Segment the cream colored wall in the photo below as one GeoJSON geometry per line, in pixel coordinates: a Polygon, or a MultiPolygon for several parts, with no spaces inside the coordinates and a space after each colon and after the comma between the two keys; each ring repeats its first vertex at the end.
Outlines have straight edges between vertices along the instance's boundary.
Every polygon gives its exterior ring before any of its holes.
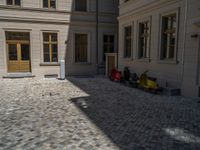
{"type": "Polygon", "coordinates": [[[179,87],[182,91],[182,95],[189,96],[198,96],[200,73],[200,66],[199,62],[200,58],[199,54],[200,40],[197,38],[191,38],[191,34],[200,34],[200,28],[194,25],[195,22],[200,21],[200,9],[199,11],[200,1],[198,0],[188,0],[188,12],[187,16],[188,20],[186,24],[186,38],[184,32],[185,28],[185,24],[186,0],[162,0],[158,1],[152,0],[148,1],[142,0],[134,0],[120,5],[119,28],[119,69],[123,69],[125,66],[129,66],[132,72],[140,73],[148,69],[151,75],[157,77],[160,85],[165,87],[166,81],[170,87],[179,87]],[[179,29],[178,36],[177,63],[170,63],[164,62],[159,60],[160,42],[160,16],[162,13],[166,13],[177,9],[179,9],[179,29]],[[152,20],[151,31],[151,41],[150,58],[150,62],[148,62],[137,60],[137,20],[150,16],[152,20]],[[123,58],[123,27],[131,23],[134,27],[134,36],[133,43],[132,58],[128,60],[123,58]],[[183,51],[185,46],[185,52],[183,51]]]}
{"type": "MultiPolygon", "coordinates": [[[[31,34],[31,49],[32,55],[31,59],[32,67],[32,71],[33,75],[42,77],[46,74],[59,74],[59,66],[39,66],[42,62],[43,58],[42,51],[43,53],[42,42],[42,36],[41,34],[43,30],[48,31],[54,31],[58,32],[59,38],[58,50],[59,52],[59,59],[66,59],[66,75],[76,75],[91,74],[95,74],[97,70],[96,53],[96,12],[96,0],[88,0],[88,12],[77,12],[73,11],[73,0],[57,0],[57,10],[42,9],[42,0],[37,0],[33,1],[29,0],[22,0],[22,7],[10,7],[6,6],[4,0],[0,0],[0,31],[1,35],[4,35],[6,30],[30,30],[31,34]],[[87,64],[74,64],[74,49],[73,42],[74,44],[73,35],[76,32],[85,32],[89,33],[90,37],[90,54],[90,62],[87,64]]],[[[100,6],[99,21],[100,32],[111,32],[116,34],[117,28],[117,0],[111,0],[115,3],[111,3],[110,1],[99,2],[100,6]]],[[[5,54],[4,55],[0,55],[1,60],[0,61],[0,76],[3,76],[7,74],[6,58],[5,54]]],[[[6,53],[5,44],[5,39],[1,36],[0,39],[0,53],[6,53]]],[[[99,38],[99,43],[103,45],[103,42],[100,33],[99,38]]]]}
{"type": "MultiPolygon", "coordinates": [[[[149,74],[158,78],[160,85],[165,86],[167,82],[167,84],[172,87],[181,87],[181,66],[180,62],[182,58],[181,56],[183,47],[182,45],[183,39],[183,33],[179,32],[177,55],[177,63],[175,63],[160,61],[159,57],[160,41],[160,20],[161,14],[168,12],[176,11],[176,10],[180,9],[179,19],[182,23],[184,19],[184,4],[180,1],[171,1],[163,6],[158,4],[158,2],[152,3],[147,6],[147,1],[138,1],[135,3],[129,3],[129,2],[125,5],[121,7],[119,19],[119,69],[122,70],[126,65],[130,68],[132,72],[141,73],[145,71],[145,70],[149,70],[149,74]],[[145,18],[151,18],[151,26],[150,49],[150,61],[142,60],[138,59],[137,55],[138,49],[138,21],[145,18]],[[123,35],[124,37],[123,31],[124,27],[131,24],[134,30],[133,33],[133,42],[132,55],[131,59],[124,58],[124,47],[123,43],[124,40],[123,35]],[[137,10],[134,10],[128,14],[123,12],[127,11],[126,7],[130,7],[132,6],[137,10]],[[140,8],[142,7],[142,9],[136,9],[140,8]]],[[[183,25],[181,22],[179,25],[179,31],[183,31],[183,25]]]]}
{"type": "Polygon", "coordinates": [[[200,96],[199,90],[200,84],[200,1],[198,0],[190,0],[188,4],[188,18],[187,22],[186,39],[185,46],[186,46],[184,58],[184,70],[183,79],[182,90],[184,95],[195,96],[200,96]],[[195,38],[191,38],[191,35],[193,35],[198,33],[199,37],[195,38]],[[199,26],[198,26],[194,24],[199,23],[199,26]]]}
{"type": "MultiPolygon", "coordinates": [[[[42,0],[21,0],[21,6],[24,8],[36,8],[36,9],[44,7],[42,5],[42,3],[43,5],[42,0]]],[[[57,0],[57,10],[61,10],[70,11],[72,10],[72,6],[71,8],[73,1],[74,0],[57,0]]],[[[6,4],[6,0],[0,0],[0,5],[4,5],[6,4]]]]}
{"type": "MultiPolygon", "coordinates": [[[[44,24],[25,23],[11,22],[1,22],[0,25],[1,32],[4,36],[5,38],[5,31],[26,31],[30,32],[30,36],[31,56],[31,62],[32,74],[38,76],[42,76],[45,74],[59,74],[59,66],[47,66],[49,67],[40,66],[40,64],[43,64],[43,45],[42,41],[43,41],[42,37],[42,33],[43,31],[56,32],[58,33],[58,55],[59,61],[61,58],[62,60],[65,53],[66,48],[65,41],[67,40],[68,32],[68,26],[66,25],[62,25],[56,24],[58,25],[44,24]]],[[[7,62],[6,57],[5,40],[1,40],[1,43],[3,47],[0,49],[2,51],[0,51],[2,55],[0,56],[2,57],[0,65],[3,70],[3,72],[1,72],[1,75],[6,75],[7,71],[7,62]]]]}

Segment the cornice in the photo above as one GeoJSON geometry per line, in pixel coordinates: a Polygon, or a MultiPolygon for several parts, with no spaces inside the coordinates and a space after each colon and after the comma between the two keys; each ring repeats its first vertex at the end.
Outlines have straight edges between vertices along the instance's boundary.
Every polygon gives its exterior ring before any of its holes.
{"type": "Polygon", "coordinates": [[[51,24],[68,24],[70,23],[69,20],[65,20],[49,19],[45,19],[41,18],[43,19],[37,18],[26,18],[22,17],[24,18],[18,17],[10,17],[0,16],[0,21],[11,22],[19,22],[32,23],[36,23],[51,24]]]}
{"type": "MultiPolygon", "coordinates": [[[[14,17],[0,16],[0,21],[11,22],[27,23],[31,23],[48,24],[54,24],[63,25],[61,24],[66,25],[79,25],[84,26],[82,25],[87,26],[95,26],[96,24],[96,22],[94,21],[80,21],[76,20],[74,21],[66,20],[50,19],[33,18],[28,18],[14,17]]],[[[117,22],[108,22],[103,21],[99,22],[99,25],[109,25],[116,26],[117,24],[117,22]]]]}
{"type": "Polygon", "coordinates": [[[46,13],[44,12],[49,13],[66,13],[64,14],[68,13],[68,14],[71,12],[63,10],[52,9],[38,8],[23,7],[8,6],[0,5],[0,9],[10,10],[21,11],[27,11],[32,12],[30,11],[35,12],[42,12],[46,13]]]}
{"type": "MultiPolygon", "coordinates": [[[[124,13],[120,15],[119,14],[118,20],[122,20],[127,18],[136,14],[144,13],[148,13],[148,12],[162,7],[168,5],[172,5],[170,4],[176,3],[181,1],[183,0],[161,0],[157,2],[153,2],[152,4],[147,4],[139,7],[133,10],[131,10],[128,12],[124,13]]],[[[122,7],[121,9],[123,9],[122,7]]]]}
{"type": "MultiPolygon", "coordinates": [[[[65,14],[79,15],[88,16],[95,16],[96,14],[96,12],[94,11],[90,12],[86,12],[72,11],[61,10],[55,9],[51,9],[39,8],[23,7],[8,6],[0,5],[0,9],[3,10],[3,9],[6,10],[24,11],[29,12],[35,12],[50,13],[65,14]]],[[[99,16],[102,17],[117,17],[118,15],[118,13],[113,13],[99,12],[99,16]]]]}

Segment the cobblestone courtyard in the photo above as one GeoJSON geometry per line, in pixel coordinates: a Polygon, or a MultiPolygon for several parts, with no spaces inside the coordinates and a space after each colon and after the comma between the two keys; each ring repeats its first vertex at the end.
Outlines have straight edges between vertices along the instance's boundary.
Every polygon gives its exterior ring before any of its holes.
{"type": "Polygon", "coordinates": [[[75,78],[71,77],[64,81],[60,81],[55,79],[0,79],[0,150],[32,149],[45,150],[57,149],[60,150],[200,150],[200,103],[198,99],[194,99],[179,97],[171,97],[155,95],[132,88],[126,87],[117,83],[111,82],[103,77],[89,78],[75,78]]]}

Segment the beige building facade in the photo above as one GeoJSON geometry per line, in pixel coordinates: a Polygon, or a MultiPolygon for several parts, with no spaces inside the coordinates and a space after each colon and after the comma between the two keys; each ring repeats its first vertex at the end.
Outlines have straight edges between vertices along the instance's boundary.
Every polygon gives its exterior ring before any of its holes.
{"type": "Polygon", "coordinates": [[[60,60],[64,59],[66,63],[66,75],[82,75],[95,74],[99,72],[104,72],[104,52],[109,51],[117,51],[117,33],[118,27],[117,23],[118,9],[118,4],[117,0],[102,0],[97,3],[97,0],[18,0],[0,0],[0,76],[5,77],[11,74],[24,73],[28,73],[37,77],[43,77],[46,75],[59,75],[60,65],[60,60]]]}
{"type": "Polygon", "coordinates": [[[147,1],[143,0],[121,0],[119,8],[119,50],[118,61],[120,71],[125,67],[129,67],[131,71],[140,74],[148,69],[149,75],[157,78],[159,83],[162,87],[173,88],[177,88],[181,89],[181,94],[183,95],[197,97],[200,95],[200,84],[199,80],[200,76],[200,7],[200,0],[151,0],[147,1]]]}

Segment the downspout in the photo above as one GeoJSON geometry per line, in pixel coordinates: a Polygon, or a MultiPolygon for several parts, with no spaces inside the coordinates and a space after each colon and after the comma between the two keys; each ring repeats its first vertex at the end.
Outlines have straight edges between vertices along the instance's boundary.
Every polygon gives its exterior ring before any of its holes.
{"type": "Polygon", "coordinates": [[[183,30],[184,35],[183,38],[184,36],[183,42],[183,46],[182,59],[181,63],[182,67],[181,74],[182,75],[181,80],[181,89],[183,86],[184,74],[185,58],[186,44],[186,34],[187,28],[188,14],[188,0],[185,0],[185,8],[184,23],[184,32],[183,30]]]}
{"type": "Polygon", "coordinates": [[[99,33],[99,2],[100,1],[96,0],[96,57],[97,71],[97,75],[98,73],[98,64],[99,64],[98,59],[99,53],[98,55],[99,51],[99,43],[98,39],[99,33]]]}

